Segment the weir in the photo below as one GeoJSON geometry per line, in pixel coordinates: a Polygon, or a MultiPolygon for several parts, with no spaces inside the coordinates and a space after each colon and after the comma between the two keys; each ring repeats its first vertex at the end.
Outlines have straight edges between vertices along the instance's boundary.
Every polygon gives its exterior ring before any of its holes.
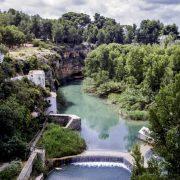
{"type": "MultiPolygon", "coordinates": [[[[109,151],[85,151],[84,153],[77,155],[73,156],[69,156],[60,158],[56,158],[49,160],[49,166],[51,163],[51,167],[59,167],[65,164],[78,163],[78,162],[85,163],[89,162],[92,163],[97,162],[101,164],[102,166],[102,163],[107,166],[109,162],[109,165],[113,166],[113,162],[115,167],[117,167],[119,163],[119,166],[123,164],[129,171],[131,171],[133,166],[133,159],[130,153],[123,152],[109,151]]],[[[96,164],[97,166],[97,163],[96,164]]]]}

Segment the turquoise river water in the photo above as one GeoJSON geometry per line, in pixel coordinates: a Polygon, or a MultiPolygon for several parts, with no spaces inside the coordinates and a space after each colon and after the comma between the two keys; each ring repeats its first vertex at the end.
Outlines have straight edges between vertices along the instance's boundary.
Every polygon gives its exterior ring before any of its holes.
{"type": "MultiPolygon", "coordinates": [[[[82,81],[77,81],[64,86],[61,89],[69,105],[65,110],[60,109],[60,113],[74,114],[81,117],[81,122],[82,126],[81,135],[85,140],[87,145],[87,150],[100,150],[107,151],[105,150],[127,152],[132,148],[133,144],[137,142],[137,138],[136,138],[138,131],[146,122],[129,121],[124,119],[118,115],[118,112],[113,106],[106,104],[106,101],[94,96],[84,93],[82,89],[82,81]]],[[[87,180],[92,179],[96,180],[103,179],[123,179],[125,180],[130,178],[130,173],[126,170],[122,168],[116,167],[83,167],[71,165],[63,167],[61,171],[55,171],[47,178],[50,180],[55,180],[60,179],[67,180],[76,179],[80,180],[83,179],[87,180]]]]}

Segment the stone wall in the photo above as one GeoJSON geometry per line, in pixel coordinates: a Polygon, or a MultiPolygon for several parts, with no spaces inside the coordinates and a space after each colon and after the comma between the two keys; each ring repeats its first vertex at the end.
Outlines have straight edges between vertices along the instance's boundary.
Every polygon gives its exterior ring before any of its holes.
{"type": "Polygon", "coordinates": [[[81,118],[75,115],[65,114],[49,114],[50,118],[51,116],[52,122],[53,122],[58,124],[66,128],[68,128],[74,130],[80,130],[81,128],[81,118]]]}
{"type": "Polygon", "coordinates": [[[17,179],[18,180],[27,180],[29,179],[32,172],[32,169],[35,161],[38,157],[41,161],[42,159],[43,165],[45,161],[45,150],[43,149],[36,149],[36,150],[32,152],[28,160],[22,170],[17,179]]]}

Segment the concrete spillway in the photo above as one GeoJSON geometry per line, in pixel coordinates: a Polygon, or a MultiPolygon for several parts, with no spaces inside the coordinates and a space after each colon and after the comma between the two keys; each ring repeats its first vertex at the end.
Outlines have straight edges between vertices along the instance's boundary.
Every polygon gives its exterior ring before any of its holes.
{"type": "Polygon", "coordinates": [[[130,153],[121,152],[111,151],[104,151],[98,150],[100,151],[85,151],[84,153],[77,155],[73,156],[69,156],[61,158],[56,158],[51,160],[51,163],[53,167],[59,167],[64,164],[69,164],[74,163],[77,165],[82,165],[77,163],[91,163],[91,164],[88,165],[93,165],[92,163],[95,163],[97,165],[99,164],[101,166],[105,165],[105,166],[109,165],[110,166],[115,166],[117,167],[123,164],[124,167],[131,171],[132,169],[133,163],[133,159],[130,153]],[[98,164],[97,163],[98,161],[98,164]]]}

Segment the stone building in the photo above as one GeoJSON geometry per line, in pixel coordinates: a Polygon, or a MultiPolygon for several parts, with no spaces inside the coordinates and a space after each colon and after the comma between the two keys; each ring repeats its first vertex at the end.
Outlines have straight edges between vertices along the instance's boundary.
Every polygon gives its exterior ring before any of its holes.
{"type": "MultiPolygon", "coordinates": [[[[45,74],[43,70],[34,70],[30,71],[28,75],[21,76],[17,76],[13,78],[11,78],[12,81],[19,80],[21,80],[26,77],[27,78],[31,81],[36,85],[38,85],[42,87],[43,88],[45,88],[45,74]]],[[[57,112],[57,103],[56,96],[57,96],[55,92],[50,92],[50,96],[46,99],[49,103],[51,105],[47,108],[46,112],[47,116],[49,114],[56,114],[57,112]]],[[[39,115],[35,113],[37,112],[33,112],[32,115],[33,117],[37,117],[39,115]]]]}
{"type": "Polygon", "coordinates": [[[21,80],[26,77],[27,78],[31,81],[36,85],[38,85],[44,88],[45,88],[45,74],[43,70],[33,70],[31,71],[30,71],[28,75],[21,76],[17,76],[13,78],[11,78],[12,81],[19,80],[21,80]]]}

